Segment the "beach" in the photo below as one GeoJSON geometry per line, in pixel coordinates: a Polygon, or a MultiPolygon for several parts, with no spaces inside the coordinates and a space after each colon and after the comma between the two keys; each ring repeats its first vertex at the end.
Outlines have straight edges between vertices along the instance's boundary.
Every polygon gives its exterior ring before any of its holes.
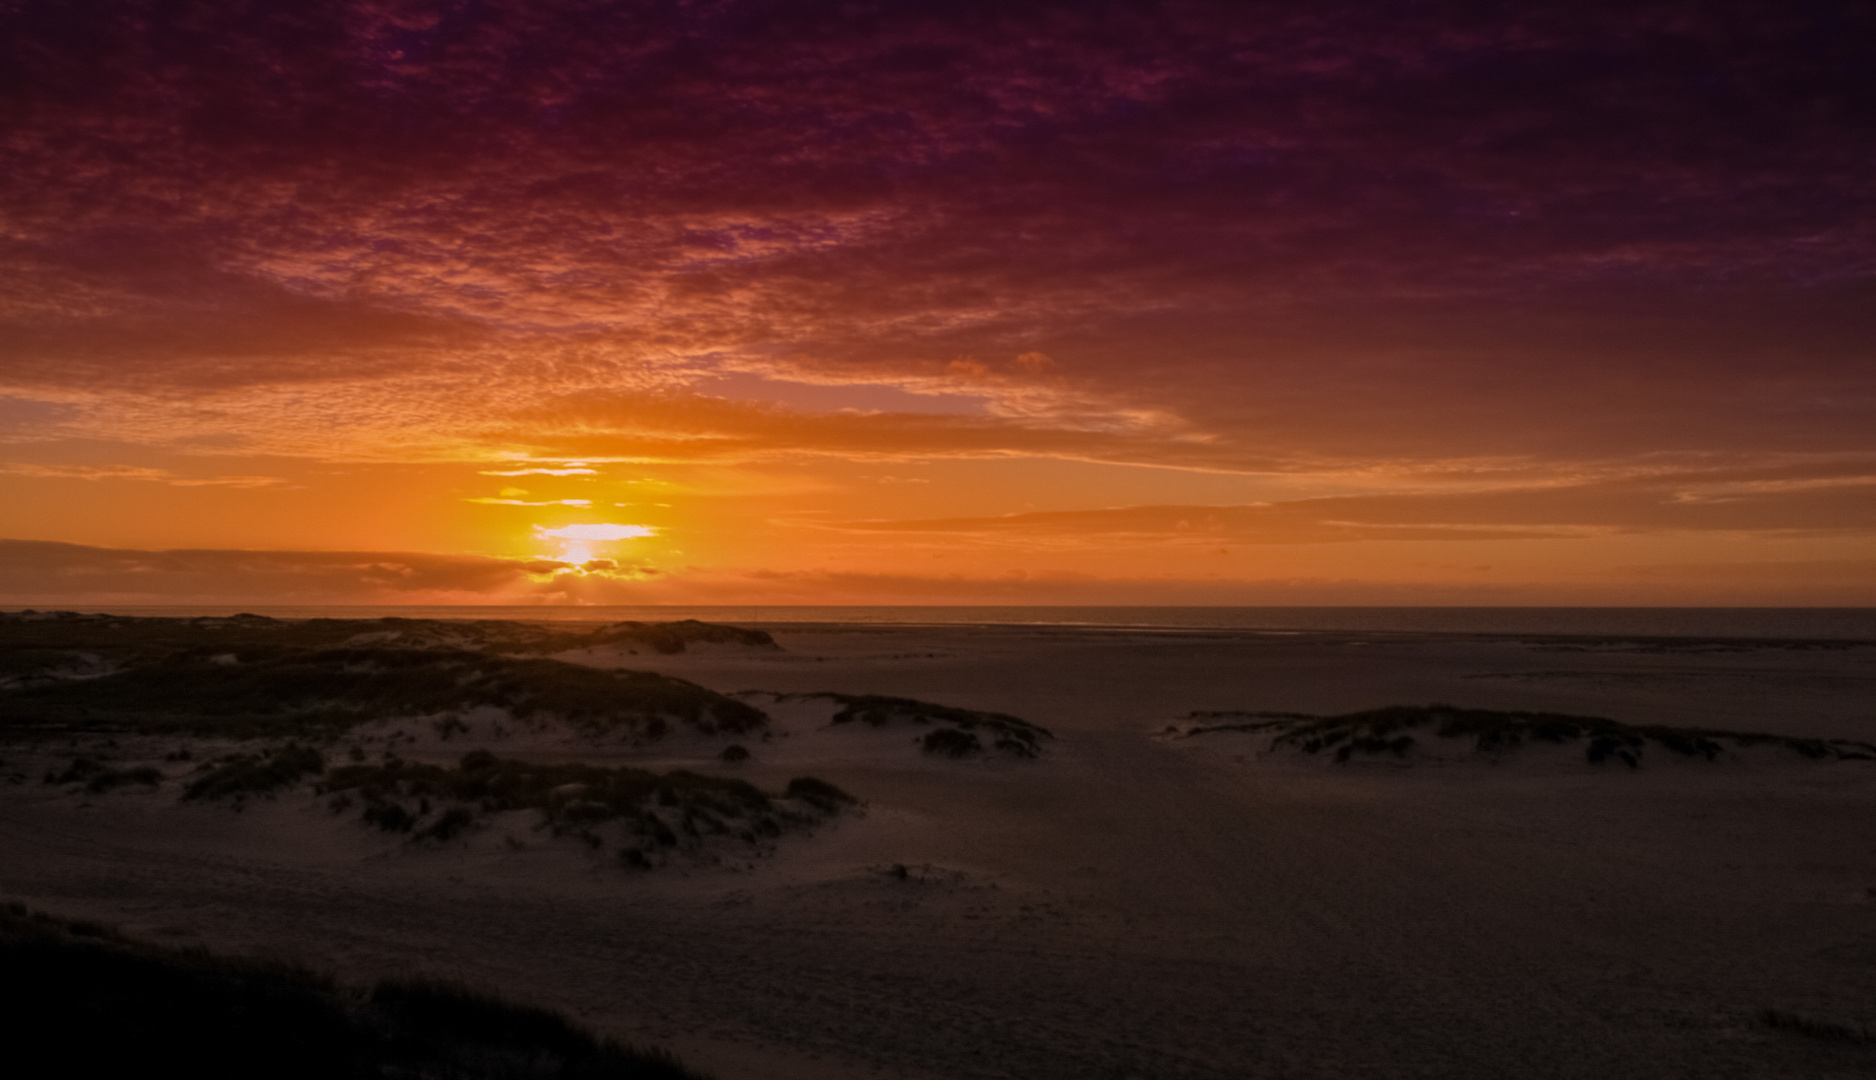
{"type": "MultiPolygon", "coordinates": [[[[87,746],[15,742],[0,753],[19,782],[0,786],[0,890],[7,899],[173,944],[292,959],[352,980],[436,974],[552,1008],[609,1036],[670,1048],[694,1069],[734,1078],[1245,1077],[1856,1077],[1876,1059],[1876,761],[1729,742],[1712,760],[1647,746],[1636,765],[1587,761],[1578,742],[1481,750],[1418,728],[1413,749],[1347,759],[1273,746],[1254,714],[1331,714],[1426,703],[1823,740],[1876,741],[1876,645],[1850,640],[1042,625],[771,623],[774,648],[702,643],[673,654],[607,645],[556,653],[562,663],[664,673],[736,698],[771,717],[764,735],[678,733],[654,743],[599,742],[547,731],[496,737],[489,715],[468,714],[463,733],[412,722],[361,728],[411,762],[453,763],[468,750],[737,777],[771,792],[806,774],[850,792],[861,804],[754,850],[716,845],[637,873],[565,839],[504,825],[429,845],[360,826],[304,787],[231,806],[178,800],[173,780],[93,794],[40,779],[87,746]],[[835,722],[837,706],[869,695],[937,704],[1046,728],[1035,752],[927,753],[919,721],[835,722]],[[747,761],[721,760],[728,742],[747,747],[747,761]]],[[[159,764],[177,737],[139,734],[100,753],[159,764]]]]}

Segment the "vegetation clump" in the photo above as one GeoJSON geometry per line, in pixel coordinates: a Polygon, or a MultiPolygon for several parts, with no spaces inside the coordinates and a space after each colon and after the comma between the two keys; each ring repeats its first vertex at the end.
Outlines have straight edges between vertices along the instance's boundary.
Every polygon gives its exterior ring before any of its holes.
{"type": "Polygon", "coordinates": [[[278,619],[251,614],[183,618],[28,611],[0,613],[0,658],[0,685],[15,671],[29,672],[92,658],[135,666],[190,651],[233,656],[244,663],[271,653],[325,649],[350,645],[541,655],[604,644],[641,644],[656,652],[682,653],[688,644],[721,643],[776,649],[768,632],[689,620],[667,623],[622,622],[593,626],[497,620],[454,620],[389,617],[377,619],[278,619]]]}
{"type": "Polygon", "coordinates": [[[218,957],[199,950],[174,950],[129,939],[96,924],[57,919],[14,904],[0,907],[0,968],[8,972],[0,998],[9,1025],[8,1051],[22,1061],[57,1062],[59,1073],[74,1076],[146,1075],[155,1061],[174,1074],[195,1077],[265,1076],[282,1080],[368,1080],[388,1076],[489,1080],[523,1076],[555,1080],[701,1080],[663,1051],[638,1049],[599,1037],[548,1011],[515,1004],[454,984],[425,980],[389,980],[363,991],[342,987],[323,974],[279,962],[218,957]]]}
{"type": "Polygon", "coordinates": [[[768,717],[755,707],[683,680],[648,672],[608,671],[547,659],[492,656],[480,652],[381,648],[343,648],[282,653],[246,661],[228,659],[229,655],[192,652],[92,680],[33,687],[0,696],[0,726],[68,724],[234,736],[330,736],[367,720],[461,712],[481,706],[502,707],[520,719],[558,719],[594,736],[622,731],[641,738],[660,738],[677,722],[707,733],[743,734],[764,727],[768,717]]]}
{"type": "Polygon", "coordinates": [[[846,808],[857,804],[857,800],[851,795],[832,784],[813,777],[796,777],[790,781],[785,790],[786,797],[804,802],[826,814],[835,814],[846,808]]]}
{"type": "Polygon", "coordinates": [[[12,689],[99,676],[109,671],[111,665],[96,653],[64,649],[49,649],[33,647],[0,650],[0,690],[12,689]]]}
{"type": "Polygon", "coordinates": [[[1727,752],[1726,742],[1736,747],[1779,746],[1813,759],[1876,760],[1876,745],[1848,740],[1830,740],[1659,725],[1633,725],[1603,718],[1550,713],[1472,709],[1438,704],[1422,706],[1393,706],[1335,716],[1266,712],[1196,712],[1187,719],[1216,720],[1239,717],[1243,720],[1198,725],[1183,730],[1184,738],[1222,731],[1270,733],[1272,749],[1292,749],[1311,754],[1332,752],[1337,762],[1349,762],[1356,754],[1405,756],[1416,744],[1411,732],[1430,728],[1439,739],[1471,739],[1477,752],[1501,752],[1536,743],[1561,744],[1585,742],[1585,759],[1592,764],[1617,763],[1639,768],[1645,748],[1653,746],[1680,756],[1712,761],[1727,752]]]}
{"type": "Polygon", "coordinates": [[[1876,1044],[1876,1030],[1854,1025],[1839,1023],[1776,1009],[1765,1009],[1760,1014],[1760,1021],[1769,1027],[1830,1041],[1864,1044],[1876,1044]]]}
{"type": "Polygon", "coordinates": [[[143,766],[126,769],[114,769],[92,758],[78,756],[63,772],[46,774],[45,782],[49,784],[83,783],[86,793],[99,794],[134,784],[156,787],[164,780],[163,773],[155,767],[143,766]]]}
{"type": "Polygon", "coordinates": [[[610,645],[637,646],[660,654],[680,654],[693,644],[727,644],[770,649],[779,648],[767,632],[692,620],[658,623],[623,621],[590,628],[521,623],[504,620],[434,620],[389,618],[380,620],[348,640],[346,644],[453,650],[467,648],[497,654],[545,654],[610,645]]]}
{"type": "Polygon", "coordinates": [[[627,767],[611,768],[580,763],[538,763],[499,758],[485,749],[468,752],[454,768],[401,761],[335,767],[317,785],[340,812],[362,802],[362,820],[386,831],[411,834],[413,839],[446,841],[471,828],[489,814],[531,809],[554,835],[574,835],[597,847],[604,843],[595,829],[606,825],[620,834],[626,847],[642,851],[693,845],[712,835],[756,843],[779,836],[785,829],[813,824],[854,804],[852,797],[821,781],[799,777],[779,799],[740,779],[705,776],[683,770],[662,774],[627,767]]]}
{"type": "Polygon", "coordinates": [[[768,632],[691,620],[682,620],[667,623],[619,622],[597,628],[570,648],[589,647],[606,644],[642,644],[656,652],[666,654],[683,653],[689,644],[728,644],[759,648],[775,649],[779,647],[768,632]]]}
{"type": "Polygon", "coordinates": [[[234,755],[208,765],[184,790],[183,800],[216,801],[226,799],[242,800],[250,796],[270,796],[297,783],[305,777],[323,772],[326,766],[324,756],[316,749],[291,743],[256,754],[234,755]]]}
{"type": "Polygon", "coordinates": [[[925,751],[951,757],[963,757],[984,750],[983,738],[989,739],[992,749],[1024,758],[1039,757],[1042,741],[1054,738],[1048,729],[1006,714],[929,703],[913,699],[880,695],[853,695],[823,692],[808,694],[779,696],[784,700],[791,698],[830,700],[841,706],[830,721],[836,725],[859,722],[878,728],[899,720],[921,725],[946,725],[920,738],[925,751]]]}
{"type": "Polygon", "coordinates": [[[965,757],[982,751],[982,745],[977,735],[969,731],[956,728],[939,728],[924,735],[920,741],[925,753],[955,758],[965,757]]]}

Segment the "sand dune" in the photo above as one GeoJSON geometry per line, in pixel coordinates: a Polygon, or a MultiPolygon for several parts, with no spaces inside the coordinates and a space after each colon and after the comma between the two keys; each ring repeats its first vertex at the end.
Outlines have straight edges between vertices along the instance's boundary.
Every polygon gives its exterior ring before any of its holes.
{"type": "Polygon", "coordinates": [[[567,731],[490,736],[491,713],[466,714],[479,733],[440,733],[423,717],[355,729],[409,762],[451,765],[480,744],[501,757],[729,777],[770,793],[813,774],[862,802],[743,858],[690,858],[638,873],[515,815],[480,833],[420,844],[333,813],[309,782],[244,806],[179,798],[198,761],[164,761],[176,738],[15,742],[0,750],[0,885],[11,898],[165,940],[308,960],[357,982],[417,973],[445,975],[558,1009],[610,1036],[674,1048],[690,1066],[734,1077],[1850,1077],[1876,1067],[1876,1012],[1876,762],[1755,752],[1686,757],[1651,743],[1636,767],[1586,761],[1587,741],[1422,761],[1334,764],[1332,753],[1269,753],[1270,732],[1188,733],[1193,712],[1233,710],[1338,716],[1407,702],[1609,718],[1613,722],[1870,742],[1876,734],[1876,648],[1557,649],[1544,640],[1343,634],[1290,637],[962,628],[773,628],[775,650],[640,655],[637,666],[745,700],[769,718],[739,764],[720,760],[729,736],[675,731],[663,740],[594,742],[567,731]],[[1017,719],[1052,732],[1038,755],[924,753],[916,720],[831,722],[844,701],[795,695],[902,698],[1017,719]],[[97,791],[41,779],[84,754],[113,769],[158,768],[164,778],[97,791]]]}

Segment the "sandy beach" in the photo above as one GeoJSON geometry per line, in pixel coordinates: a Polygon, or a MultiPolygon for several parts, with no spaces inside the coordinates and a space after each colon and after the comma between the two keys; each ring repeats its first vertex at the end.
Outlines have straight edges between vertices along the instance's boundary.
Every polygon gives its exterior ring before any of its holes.
{"type": "Polygon", "coordinates": [[[506,818],[446,843],[418,844],[335,814],[307,785],[242,807],[179,801],[174,736],[125,737],[98,753],[164,769],[164,783],[97,793],[40,779],[91,746],[18,742],[1,750],[0,899],[109,923],[150,940],[295,959],[350,979],[439,974],[558,1010],[608,1035],[671,1048],[690,1066],[726,1079],[1326,1077],[1855,1077],[1876,1063],[1876,760],[1814,760],[1776,746],[1729,748],[1713,761],[1647,749],[1637,767],[1585,761],[1581,746],[1531,745],[1488,754],[1423,732],[1413,752],[1334,759],[1277,748],[1255,732],[1193,733],[1196,713],[1335,713],[1425,702],[1825,739],[1876,740],[1876,647],[1851,643],[1732,643],[1506,636],[776,624],[774,649],[708,644],[673,655],[610,646],[566,652],[560,660],[670,674],[744,700],[772,717],[766,738],[676,734],[653,745],[597,742],[550,730],[493,735],[496,717],[469,715],[465,733],[407,720],[359,730],[413,761],[453,762],[476,745],[527,759],[587,761],[741,777],[768,791],[809,773],[852,793],[863,805],[756,850],[718,846],[639,872],[506,818]],[[992,750],[955,757],[923,752],[916,722],[831,723],[839,702],[813,692],[900,697],[1015,717],[1049,730],[1036,757],[992,750]],[[719,760],[732,741],[751,751],[745,763],[719,760]]]}

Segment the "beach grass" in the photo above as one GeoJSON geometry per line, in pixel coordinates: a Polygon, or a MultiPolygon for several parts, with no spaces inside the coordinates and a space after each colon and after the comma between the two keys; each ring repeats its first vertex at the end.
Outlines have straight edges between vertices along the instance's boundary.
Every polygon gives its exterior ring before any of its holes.
{"type": "Polygon", "coordinates": [[[1187,738],[1225,731],[1269,734],[1271,750],[1288,749],[1308,754],[1329,753],[1340,763],[1358,756],[1388,755],[1404,758],[1416,745],[1415,732],[1443,739],[1470,740],[1478,753],[1500,753],[1531,745],[1583,743],[1587,762],[1639,767],[1646,749],[1656,748],[1679,757],[1713,761],[1734,749],[1758,746],[1778,747],[1814,760],[1876,760],[1876,745],[1859,741],[1795,737],[1704,728],[1625,723],[1605,718],[1552,713],[1464,708],[1447,704],[1399,705],[1332,716],[1277,712],[1197,712],[1186,718],[1197,723],[1175,731],[1187,738]]]}
{"type": "Polygon", "coordinates": [[[664,736],[675,723],[708,733],[744,734],[764,728],[768,717],[757,708],[684,680],[648,672],[603,670],[550,659],[498,656],[472,651],[353,647],[264,654],[245,660],[233,655],[194,650],[97,678],[36,685],[0,695],[0,727],[15,733],[113,729],[245,738],[268,737],[329,738],[370,720],[462,712],[487,705],[502,708],[520,720],[562,721],[589,735],[621,734],[650,740],[664,736]]]}
{"type": "Polygon", "coordinates": [[[830,719],[833,724],[863,723],[877,728],[897,721],[921,725],[941,725],[940,729],[923,736],[920,741],[926,752],[949,757],[965,757],[985,750],[980,734],[988,737],[994,749],[1021,757],[1039,757],[1043,741],[1055,738],[1048,729],[1007,714],[961,708],[888,695],[856,695],[826,692],[778,695],[777,700],[828,700],[841,706],[830,719]]]}
{"type": "Polygon", "coordinates": [[[459,984],[418,978],[382,981],[369,988],[344,987],[325,975],[298,965],[167,948],[128,938],[96,923],[60,919],[11,904],[0,907],[0,1009],[7,1018],[8,1050],[21,1065],[34,1060],[63,1076],[143,1076],[158,1065],[171,1074],[198,1077],[266,1076],[278,1080],[363,1080],[394,1076],[487,1080],[524,1076],[561,1080],[702,1080],[668,1054],[606,1040],[550,1011],[510,1002],[459,984]]]}
{"type": "Polygon", "coordinates": [[[357,805],[365,823],[418,840],[447,841],[474,827],[490,815],[519,810],[537,811],[541,825],[557,836],[575,835],[599,847],[598,826],[614,826],[628,847],[648,849],[690,846],[708,836],[723,836],[754,843],[827,819],[857,802],[835,786],[809,776],[793,780],[782,795],[772,795],[743,780],[678,770],[661,774],[641,769],[573,763],[540,763],[500,758],[486,750],[475,750],[453,767],[393,760],[380,763],[344,765],[327,770],[316,787],[341,812],[357,805]]]}

